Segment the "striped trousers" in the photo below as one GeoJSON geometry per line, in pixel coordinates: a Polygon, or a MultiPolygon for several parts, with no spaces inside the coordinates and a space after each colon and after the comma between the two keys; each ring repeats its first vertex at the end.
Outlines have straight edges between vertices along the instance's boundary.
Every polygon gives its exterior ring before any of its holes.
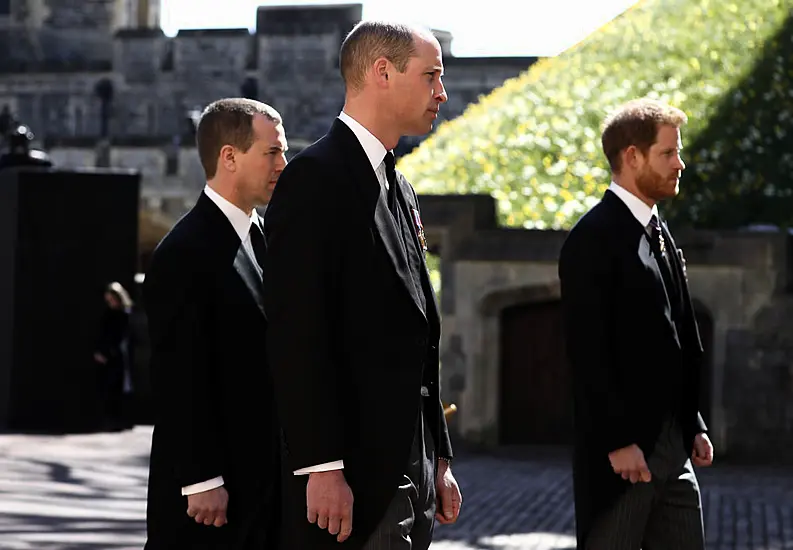
{"type": "Polygon", "coordinates": [[[430,545],[434,529],[435,503],[435,452],[434,441],[424,420],[423,410],[419,417],[410,454],[409,464],[394,497],[379,525],[364,545],[363,550],[427,550],[430,545]]]}
{"type": "Polygon", "coordinates": [[[596,520],[587,539],[586,550],[705,550],[704,532],[699,485],[690,460],[684,450],[681,431],[677,422],[670,420],[664,424],[655,449],[647,460],[653,479],[648,483],[638,482],[629,488],[612,507],[596,520]]]}

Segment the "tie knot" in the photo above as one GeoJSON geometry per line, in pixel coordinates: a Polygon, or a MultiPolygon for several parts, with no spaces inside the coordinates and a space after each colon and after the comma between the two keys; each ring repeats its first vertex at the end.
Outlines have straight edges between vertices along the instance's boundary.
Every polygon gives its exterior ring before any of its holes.
{"type": "Polygon", "coordinates": [[[658,231],[660,228],[660,224],[658,219],[656,215],[652,215],[652,216],[648,225],[649,228],[654,231],[658,231]]]}
{"type": "Polygon", "coordinates": [[[393,153],[389,151],[385,154],[384,160],[385,166],[387,171],[391,172],[395,171],[395,159],[393,153]]]}

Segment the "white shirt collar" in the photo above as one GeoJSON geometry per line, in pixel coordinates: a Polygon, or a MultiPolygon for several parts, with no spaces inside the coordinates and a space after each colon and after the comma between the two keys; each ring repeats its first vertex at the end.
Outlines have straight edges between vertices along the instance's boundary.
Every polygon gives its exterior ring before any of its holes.
{"type": "Polygon", "coordinates": [[[208,185],[204,186],[204,192],[218,207],[227,218],[242,242],[248,238],[251,224],[254,220],[259,224],[259,216],[255,208],[250,216],[222,196],[208,185]]]}
{"type": "Polygon", "coordinates": [[[644,202],[629,191],[612,181],[608,189],[623,201],[640,224],[646,228],[650,222],[653,215],[658,216],[657,204],[651,208],[644,202]]]}
{"type": "Polygon", "coordinates": [[[373,170],[376,171],[382,162],[387,152],[384,146],[373,134],[357,121],[343,111],[341,111],[338,118],[348,126],[356,136],[372,166],[373,170]]]}

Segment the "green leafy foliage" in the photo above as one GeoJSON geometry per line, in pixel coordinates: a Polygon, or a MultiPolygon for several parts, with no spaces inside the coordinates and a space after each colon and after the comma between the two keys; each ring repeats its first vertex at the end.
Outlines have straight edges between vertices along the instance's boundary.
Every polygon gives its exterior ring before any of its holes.
{"type": "Polygon", "coordinates": [[[440,300],[441,285],[440,266],[440,256],[426,252],[425,258],[427,267],[430,277],[430,281],[437,295],[438,300],[440,300]]]}
{"type": "MultiPolygon", "coordinates": [[[[644,0],[560,56],[542,60],[468,108],[462,116],[443,124],[410,154],[400,159],[399,168],[421,193],[490,193],[497,201],[500,221],[508,227],[567,229],[600,198],[611,179],[600,145],[601,123],[609,111],[628,100],[645,96],[663,100],[686,111],[690,121],[683,130],[684,158],[689,165],[681,180],[681,196],[669,205],[669,213],[691,223],[742,223],[752,218],[752,212],[731,217],[720,202],[751,190],[759,200],[791,195],[793,187],[793,126],[793,43],[790,22],[793,0],[644,0]]],[[[793,219],[793,207],[769,209],[764,222],[775,222],[774,213],[793,219]]]]}

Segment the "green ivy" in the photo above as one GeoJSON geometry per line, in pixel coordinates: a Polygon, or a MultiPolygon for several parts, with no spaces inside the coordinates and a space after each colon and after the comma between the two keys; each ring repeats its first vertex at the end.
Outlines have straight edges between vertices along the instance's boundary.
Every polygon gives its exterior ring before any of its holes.
{"type": "Polygon", "coordinates": [[[430,277],[430,281],[437,295],[438,300],[440,300],[441,287],[440,264],[440,256],[426,252],[425,258],[427,267],[430,277]]]}
{"type": "MultiPolygon", "coordinates": [[[[683,109],[691,119],[683,130],[684,158],[689,165],[681,180],[681,196],[670,205],[670,213],[693,223],[700,219],[713,222],[711,201],[728,199],[747,190],[755,190],[759,197],[789,196],[793,187],[793,148],[791,144],[793,109],[793,43],[788,20],[793,10],[793,0],[644,0],[560,56],[542,60],[470,106],[461,117],[444,123],[413,152],[399,160],[399,168],[422,194],[487,193],[496,199],[501,223],[512,227],[568,229],[591,206],[598,201],[611,179],[600,145],[600,127],[605,116],[620,103],[639,97],[654,97],[683,109]]],[[[793,207],[783,215],[793,219],[793,207]]],[[[771,221],[772,208],[764,221],[771,221]]]]}

